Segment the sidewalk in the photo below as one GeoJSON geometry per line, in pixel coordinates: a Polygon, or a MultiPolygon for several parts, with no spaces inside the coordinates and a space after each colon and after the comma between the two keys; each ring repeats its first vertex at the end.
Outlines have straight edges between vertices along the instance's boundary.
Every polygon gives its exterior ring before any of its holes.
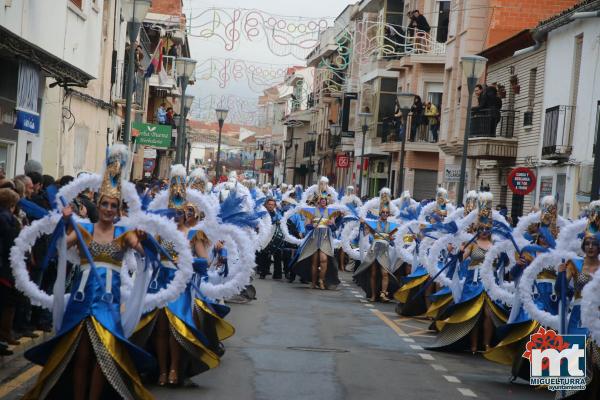
{"type": "Polygon", "coordinates": [[[24,358],[25,351],[35,346],[52,337],[52,333],[48,333],[41,331],[35,331],[40,336],[34,339],[25,337],[19,339],[20,344],[15,346],[9,346],[9,349],[15,353],[10,356],[0,357],[0,399],[8,398],[12,398],[11,394],[21,387],[26,387],[26,385],[36,377],[41,367],[34,365],[24,358]]]}

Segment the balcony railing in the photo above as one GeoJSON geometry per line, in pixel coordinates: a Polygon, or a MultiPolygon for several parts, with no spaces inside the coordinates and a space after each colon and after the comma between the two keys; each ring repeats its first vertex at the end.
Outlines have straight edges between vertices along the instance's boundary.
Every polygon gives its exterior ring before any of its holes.
{"type": "Polygon", "coordinates": [[[490,137],[512,138],[514,134],[515,118],[515,110],[493,110],[489,109],[477,110],[472,110],[470,136],[471,138],[480,137],[490,137]]]}
{"type": "Polygon", "coordinates": [[[546,109],[542,151],[542,157],[547,159],[568,158],[572,149],[572,137],[574,125],[575,106],[564,105],[560,105],[546,109]]]}
{"type": "Polygon", "coordinates": [[[445,40],[442,42],[437,40],[447,38],[447,34],[444,34],[444,29],[447,33],[447,28],[439,28],[441,30],[438,32],[438,27],[431,27],[429,32],[422,31],[417,29],[405,27],[404,28],[386,25],[386,30],[383,48],[383,54],[385,58],[395,58],[407,55],[420,54],[445,55],[446,49],[445,40]]]}
{"type": "MultiPolygon", "coordinates": [[[[416,123],[411,126],[407,142],[424,143],[436,143],[439,138],[439,119],[434,121],[428,117],[422,117],[420,123],[416,123]]],[[[404,126],[399,126],[400,121],[393,117],[384,119],[383,138],[383,142],[397,142],[402,141],[404,130],[404,126]]]]}

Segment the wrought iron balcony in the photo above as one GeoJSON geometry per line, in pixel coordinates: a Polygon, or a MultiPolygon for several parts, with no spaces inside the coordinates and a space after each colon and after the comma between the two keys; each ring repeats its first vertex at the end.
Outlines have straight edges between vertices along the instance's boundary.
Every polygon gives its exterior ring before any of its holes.
{"type": "Polygon", "coordinates": [[[499,160],[516,158],[518,145],[518,140],[514,137],[515,115],[515,110],[474,109],[472,113],[471,118],[471,127],[468,148],[468,158],[479,159],[499,160]]]}
{"type": "Polygon", "coordinates": [[[568,159],[572,150],[572,140],[575,118],[575,106],[565,105],[560,105],[546,109],[542,149],[542,159],[568,159]]]}

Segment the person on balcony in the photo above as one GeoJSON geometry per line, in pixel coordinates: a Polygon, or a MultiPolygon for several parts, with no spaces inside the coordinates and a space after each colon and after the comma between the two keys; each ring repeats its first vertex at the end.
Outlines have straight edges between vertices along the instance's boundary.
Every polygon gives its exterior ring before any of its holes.
{"type": "Polygon", "coordinates": [[[496,129],[501,117],[500,111],[502,107],[502,101],[498,95],[498,90],[496,84],[491,85],[486,87],[479,96],[479,106],[474,109],[479,118],[484,118],[486,123],[482,124],[483,131],[483,135],[492,137],[496,137],[496,129]]]}
{"type": "Polygon", "coordinates": [[[427,20],[424,15],[420,14],[420,10],[414,10],[412,13],[411,20],[409,26],[413,28],[414,32],[414,39],[416,52],[419,53],[424,52],[428,50],[428,44],[429,32],[432,30],[427,20]]]}
{"type": "Polygon", "coordinates": [[[165,107],[166,105],[165,103],[161,103],[156,113],[156,119],[158,123],[158,124],[163,125],[167,124],[167,112],[165,107]]]}
{"type": "Polygon", "coordinates": [[[434,143],[438,141],[439,119],[439,113],[437,107],[430,101],[426,103],[425,108],[424,114],[428,123],[429,127],[434,143]]]}
{"type": "Polygon", "coordinates": [[[424,110],[422,100],[417,94],[414,98],[414,102],[411,108],[412,118],[411,124],[410,139],[411,142],[414,142],[416,137],[417,131],[420,127],[422,123],[423,117],[423,112],[424,110]]]}

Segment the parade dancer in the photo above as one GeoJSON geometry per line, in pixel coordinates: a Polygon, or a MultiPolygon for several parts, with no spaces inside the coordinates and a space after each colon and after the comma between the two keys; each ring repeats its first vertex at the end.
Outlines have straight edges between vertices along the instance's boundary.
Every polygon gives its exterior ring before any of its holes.
{"type": "MultiPolygon", "coordinates": [[[[290,270],[290,263],[294,255],[298,248],[298,243],[306,234],[304,220],[300,214],[293,213],[284,222],[283,217],[280,221],[280,228],[286,240],[282,249],[282,259],[285,276],[289,283],[292,283],[296,277],[290,270]],[[290,236],[298,241],[291,242],[287,239],[290,236]]],[[[284,215],[297,207],[296,197],[299,197],[295,191],[288,191],[283,196],[281,203],[281,211],[284,215]]]]}
{"type": "Polygon", "coordinates": [[[437,349],[460,347],[466,344],[474,355],[480,348],[480,332],[483,331],[483,346],[487,350],[491,347],[494,334],[495,326],[507,322],[507,316],[504,310],[494,303],[486,293],[480,278],[480,266],[483,262],[486,254],[494,245],[494,241],[492,237],[493,223],[492,203],[493,197],[491,193],[481,193],[479,197],[478,218],[475,229],[476,233],[469,242],[461,246],[461,255],[467,267],[466,275],[460,298],[440,315],[437,325],[441,329],[434,343],[428,348],[437,349]]]}
{"type": "MultiPolygon", "coordinates": [[[[369,237],[370,247],[360,265],[354,273],[354,277],[357,283],[363,288],[369,301],[374,302],[378,299],[383,302],[390,302],[388,289],[390,286],[390,280],[395,282],[393,257],[389,254],[393,251],[394,235],[398,228],[397,224],[388,221],[390,214],[390,199],[386,196],[380,198],[380,203],[378,211],[379,217],[377,220],[368,220],[361,218],[360,222],[364,230],[364,235],[369,237]]],[[[381,193],[385,194],[384,189],[381,193]]]]}
{"type": "MultiPolygon", "coordinates": [[[[482,278],[487,291],[492,299],[496,301],[504,301],[512,307],[507,325],[500,327],[498,331],[501,341],[494,347],[483,354],[487,359],[503,364],[512,366],[512,379],[519,377],[529,380],[529,366],[522,357],[523,349],[532,334],[536,332],[540,326],[539,322],[532,319],[522,306],[519,293],[520,289],[519,281],[523,272],[536,257],[555,248],[560,226],[564,226],[568,222],[558,218],[556,200],[551,196],[545,196],[541,202],[541,210],[524,217],[520,221],[514,233],[516,243],[524,243],[520,251],[516,251],[513,244],[508,240],[497,245],[494,251],[488,253],[482,267],[482,278]],[[510,271],[509,275],[513,283],[514,294],[508,294],[509,297],[504,296],[503,288],[496,283],[498,279],[492,276],[487,277],[494,264],[508,263],[509,257],[500,251],[503,247],[515,253],[515,262],[510,271]]],[[[535,302],[537,307],[555,316],[558,312],[558,299],[554,292],[554,287],[556,280],[556,272],[548,270],[544,270],[538,274],[534,283],[537,294],[535,302]]]]}
{"type": "Polygon", "coordinates": [[[160,233],[179,244],[184,239],[163,217],[146,216],[139,211],[141,207],[134,185],[125,182],[128,152],[124,145],[115,145],[108,151],[104,176],[83,174],[59,191],[57,198],[66,205],[82,191],[91,189],[98,192],[99,221],[95,224],[76,223],[70,206],[62,206],[62,219],[56,212],[38,221],[22,231],[12,250],[13,268],[17,286],[35,301],[53,310],[56,337],[27,351],[24,355],[31,361],[44,366],[35,386],[25,395],[26,399],[60,398],[69,399],[104,399],[108,398],[147,399],[153,398],[144,387],[137,372],[147,372],[153,365],[152,357],[127,339],[133,330],[143,309],[160,305],[177,297],[191,276],[191,255],[187,246],[175,245],[173,249],[179,260],[179,269],[173,289],[169,293],[161,292],[146,298],[143,290],[133,290],[125,284],[130,272],[135,272],[134,288],[143,288],[145,281],[144,265],[125,263],[126,253],[132,250],[143,256],[145,252],[143,245],[146,237],[160,233]],[[41,292],[29,280],[24,261],[26,253],[40,233],[51,233],[56,225],[46,261],[58,253],[58,271],[53,297],[41,292]],[[64,296],[66,281],[66,248],[77,245],[81,256],[79,267],[74,269],[70,296],[64,296]],[[123,199],[129,210],[128,221],[130,230],[123,225],[115,225],[123,210],[123,199]],[[65,237],[63,223],[69,226],[65,237]],[[130,270],[121,274],[123,266],[130,270]]]}
{"type": "Polygon", "coordinates": [[[561,229],[556,245],[556,249],[536,258],[528,268],[524,270],[521,279],[522,290],[520,294],[523,305],[528,314],[542,325],[556,330],[561,334],[574,335],[572,334],[587,335],[586,348],[586,390],[578,391],[557,391],[557,399],[596,399],[600,394],[600,382],[599,378],[600,352],[597,343],[592,340],[588,327],[582,323],[582,312],[587,313],[589,309],[590,303],[582,304],[582,295],[587,286],[591,284],[600,269],[600,201],[592,201],[587,210],[588,216],[570,224],[561,229]],[[557,275],[555,290],[559,300],[559,308],[558,315],[539,309],[534,301],[536,297],[533,290],[535,278],[542,270],[556,267],[557,275]]]}
{"type": "Polygon", "coordinates": [[[402,280],[402,286],[395,292],[394,297],[398,302],[396,311],[399,315],[412,316],[424,314],[432,304],[429,296],[433,293],[434,287],[429,284],[425,290],[421,290],[430,278],[425,264],[428,256],[428,251],[437,238],[433,233],[422,231],[426,227],[441,222],[454,211],[454,207],[449,203],[447,191],[443,188],[437,188],[435,201],[421,207],[418,219],[408,221],[400,227],[399,232],[404,241],[416,243],[412,246],[411,257],[407,257],[403,251],[403,258],[406,265],[407,273],[402,280]]]}
{"type": "MultiPolygon", "coordinates": [[[[220,358],[215,352],[215,346],[211,349],[211,343],[203,332],[194,315],[192,286],[190,281],[186,286],[186,290],[174,301],[145,315],[140,322],[132,338],[137,343],[152,350],[158,360],[158,386],[168,385],[175,386],[179,385],[182,375],[186,378],[219,366],[220,358]]],[[[206,268],[210,242],[202,231],[190,231],[190,227],[186,222],[186,212],[189,212],[187,198],[186,171],[184,165],[174,165],[171,169],[168,210],[173,215],[177,228],[188,240],[196,256],[205,259],[200,268],[206,268]]],[[[176,255],[172,253],[173,243],[158,237],[158,245],[163,247],[167,254],[156,251],[160,260],[155,267],[148,289],[151,294],[167,288],[171,283],[177,270],[176,255]]],[[[214,249],[215,253],[223,249],[223,242],[216,242],[214,249]]]]}
{"type": "MultiPolygon", "coordinates": [[[[358,210],[361,206],[362,208],[363,203],[358,196],[356,196],[354,187],[351,186],[346,187],[344,196],[340,200],[341,204],[342,204],[350,209],[358,210]]],[[[341,247],[339,250],[339,270],[343,272],[346,268],[345,266],[346,264],[346,255],[344,250],[341,247]]]]}
{"type": "Polygon", "coordinates": [[[306,281],[310,281],[312,289],[318,287],[322,290],[335,288],[339,284],[337,263],[334,254],[333,231],[335,227],[336,218],[344,214],[344,206],[333,204],[338,195],[333,188],[329,187],[327,178],[322,177],[318,185],[314,185],[303,194],[303,204],[296,210],[305,217],[307,234],[292,263],[291,272],[296,274],[306,281]],[[317,207],[310,207],[305,204],[310,199],[315,199],[317,207]]]}
{"type": "Polygon", "coordinates": [[[282,259],[282,248],[284,243],[283,234],[279,225],[281,215],[277,207],[276,200],[271,197],[264,202],[264,206],[270,217],[273,228],[273,236],[266,248],[258,252],[256,258],[257,267],[260,279],[265,279],[266,276],[271,274],[270,269],[271,263],[273,263],[273,279],[278,280],[282,279],[283,270],[282,259]]]}

